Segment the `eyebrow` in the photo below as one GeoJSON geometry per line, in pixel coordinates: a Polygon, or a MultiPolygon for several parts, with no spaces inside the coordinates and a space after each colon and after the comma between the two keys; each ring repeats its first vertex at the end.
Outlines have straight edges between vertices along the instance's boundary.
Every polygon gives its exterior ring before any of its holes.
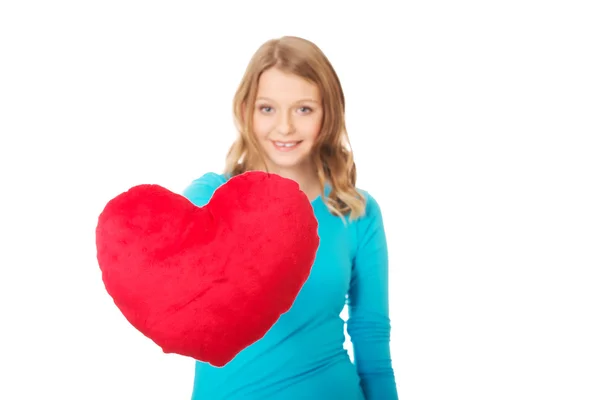
{"type": "MultiPolygon", "coordinates": [[[[319,102],[311,98],[305,98],[297,101],[295,102],[297,103],[306,102],[310,102],[314,103],[319,104],[319,102]]],[[[265,101],[276,102],[272,100],[272,99],[264,97],[257,97],[257,101],[261,100],[265,101]]]]}

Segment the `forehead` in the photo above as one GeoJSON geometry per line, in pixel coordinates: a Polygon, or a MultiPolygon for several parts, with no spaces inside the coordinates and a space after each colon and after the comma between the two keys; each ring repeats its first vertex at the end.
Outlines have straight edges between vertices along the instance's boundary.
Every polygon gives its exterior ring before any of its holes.
{"type": "Polygon", "coordinates": [[[292,103],[297,101],[310,99],[316,102],[320,102],[321,98],[318,86],[296,75],[283,72],[277,69],[269,69],[262,74],[258,83],[258,88],[257,99],[264,98],[274,101],[284,103],[292,103]]]}

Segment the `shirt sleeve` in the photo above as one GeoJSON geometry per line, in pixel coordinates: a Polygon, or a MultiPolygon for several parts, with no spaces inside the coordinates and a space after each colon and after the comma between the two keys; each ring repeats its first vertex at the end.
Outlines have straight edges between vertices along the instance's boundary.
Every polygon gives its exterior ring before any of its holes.
{"type": "Polygon", "coordinates": [[[226,178],[223,176],[213,172],[209,172],[192,181],[183,191],[182,195],[198,207],[203,207],[209,202],[216,189],[226,182],[226,178]]]}
{"type": "Polygon", "coordinates": [[[388,254],[387,241],[380,207],[373,197],[366,193],[367,207],[365,215],[357,222],[358,240],[354,261],[351,283],[348,295],[348,316],[347,328],[353,347],[355,364],[361,381],[361,386],[367,400],[398,400],[397,388],[391,360],[390,343],[390,335],[391,327],[389,315],[388,280],[388,254]]]}

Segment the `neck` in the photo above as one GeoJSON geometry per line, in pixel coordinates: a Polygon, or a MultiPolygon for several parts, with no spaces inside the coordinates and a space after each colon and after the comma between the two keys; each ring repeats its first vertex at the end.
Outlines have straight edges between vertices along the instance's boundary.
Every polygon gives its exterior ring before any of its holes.
{"type": "Polygon", "coordinates": [[[273,173],[296,182],[302,191],[306,194],[310,201],[319,196],[321,191],[320,184],[317,173],[311,168],[300,168],[288,169],[274,168],[270,167],[268,172],[273,173]]]}

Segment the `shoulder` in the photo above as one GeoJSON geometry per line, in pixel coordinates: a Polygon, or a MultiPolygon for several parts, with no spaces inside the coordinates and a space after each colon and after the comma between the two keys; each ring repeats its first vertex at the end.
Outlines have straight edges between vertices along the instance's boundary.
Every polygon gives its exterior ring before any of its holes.
{"type": "Polygon", "coordinates": [[[214,192],[222,185],[227,182],[228,178],[225,174],[221,174],[214,172],[208,172],[191,181],[189,185],[184,189],[182,194],[185,197],[197,206],[202,206],[208,203],[214,192]]]}
{"type": "Polygon", "coordinates": [[[367,223],[371,223],[374,221],[379,221],[382,217],[382,212],[381,207],[375,196],[365,189],[357,188],[357,191],[362,195],[365,200],[365,209],[362,216],[358,218],[357,223],[361,224],[367,223]]]}
{"type": "Polygon", "coordinates": [[[378,200],[373,193],[363,189],[357,188],[358,192],[365,198],[365,208],[363,214],[354,221],[356,236],[357,234],[357,243],[362,243],[370,241],[374,237],[385,235],[385,231],[382,208],[378,200]]]}
{"type": "Polygon", "coordinates": [[[382,209],[380,203],[372,193],[363,189],[357,189],[366,201],[365,209],[362,215],[354,221],[355,246],[355,255],[364,263],[365,257],[380,257],[375,254],[384,254],[387,244],[386,234],[384,225],[382,209]]]}
{"type": "Polygon", "coordinates": [[[193,180],[187,189],[199,186],[214,186],[218,187],[227,181],[227,177],[225,174],[221,174],[214,172],[208,172],[193,180]]]}
{"type": "Polygon", "coordinates": [[[365,189],[357,188],[357,190],[363,197],[365,201],[365,205],[363,213],[359,217],[348,220],[349,224],[347,228],[351,228],[357,244],[365,241],[375,233],[383,232],[383,223],[382,210],[379,202],[373,194],[365,189]]]}

